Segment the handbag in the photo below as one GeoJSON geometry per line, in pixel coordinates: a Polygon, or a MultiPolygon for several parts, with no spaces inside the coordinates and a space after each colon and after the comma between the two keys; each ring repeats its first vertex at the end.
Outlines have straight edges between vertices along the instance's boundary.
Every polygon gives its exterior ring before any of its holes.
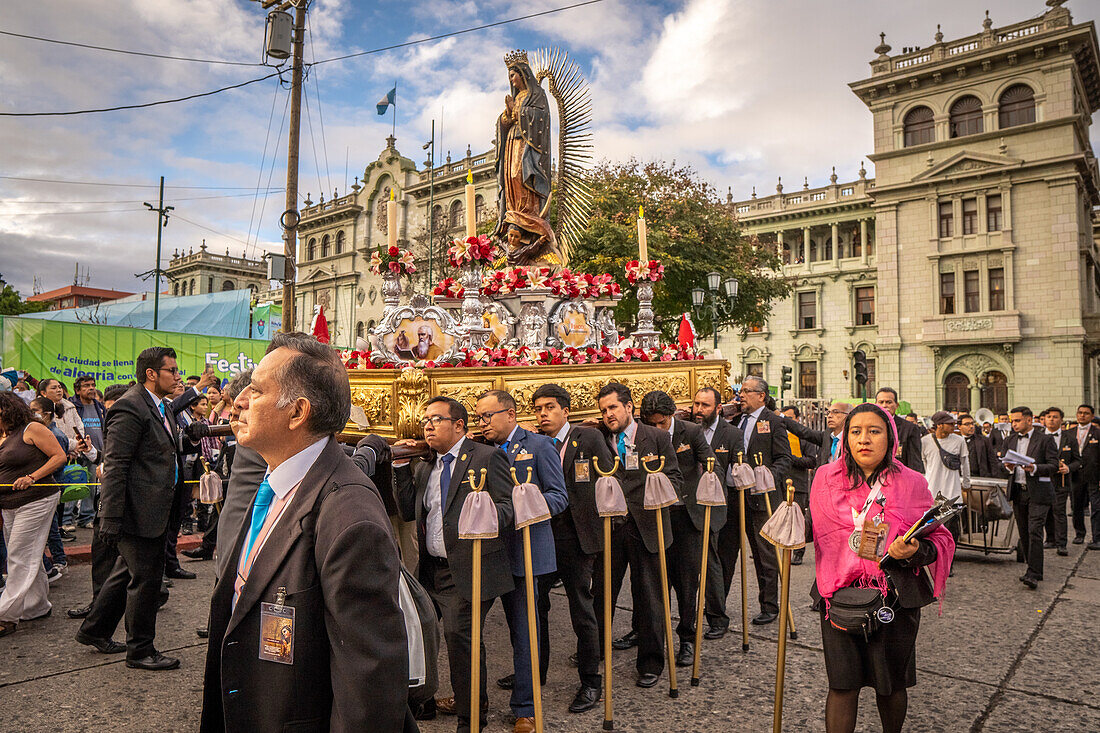
{"type": "Polygon", "coordinates": [[[60,472],[61,479],[59,483],[65,484],[58,502],[65,503],[81,500],[91,495],[91,489],[88,484],[92,482],[93,478],[91,470],[77,461],[70,460],[60,472]]]}
{"type": "Polygon", "coordinates": [[[1013,509],[1004,492],[998,485],[990,491],[984,507],[984,518],[988,521],[1010,519],[1013,515],[1013,509]]]}
{"type": "Polygon", "coordinates": [[[961,456],[945,450],[940,443],[934,434],[930,434],[938,448],[941,461],[945,468],[952,471],[961,471],[961,456]]]}
{"type": "Polygon", "coordinates": [[[862,636],[866,642],[881,626],[883,616],[893,620],[893,609],[887,605],[881,592],[875,588],[846,587],[836,590],[830,600],[828,614],[828,621],[835,628],[850,634],[862,636]]]}
{"type": "Polygon", "coordinates": [[[422,585],[402,565],[399,589],[399,601],[405,624],[409,657],[409,669],[408,696],[409,704],[413,709],[433,699],[438,687],[438,648],[439,622],[434,603],[422,585]]]}

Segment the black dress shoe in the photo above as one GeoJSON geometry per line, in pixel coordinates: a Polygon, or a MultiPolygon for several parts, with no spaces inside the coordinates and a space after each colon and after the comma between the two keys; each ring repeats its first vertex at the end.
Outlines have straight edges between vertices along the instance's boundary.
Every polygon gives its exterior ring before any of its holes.
{"type": "Polygon", "coordinates": [[[436,719],[437,715],[436,705],[434,700],[430,700],[418,707],[418,708],[414,714],[414,719],[418,721],[427,721],[436,719]]]}
{"type": "Polygon", "coordinates": [[[704,639],[711,640],[719,639],[725,636],[728,630],[726,627],[714,626],[712,625],[707,628],[703,635],[704,639]]]}
{"type": "Polygon", "coordinates": [[[1073,540],[1072,541],[1073,544],[1083,544],[1084,542],[1085,537],[1082,535],[1078,536],[1075,536],[1073,540]]]}
{"type": "Polygon", "coordinates": [[[1020,581],[1029,588],[1033,590],[1037,589],[1038,585],[1038,581],[1030,576],[1025,575],[1020,577],[1020,581]]]}
{"type": "Polygon", "coordinates": [[[612,641],[612,648],[618,650],[624,650],[629,649],[637,645],[638,642],[636,633],[632,630],[621,638],[612,641]]]}
{"type": "Polygon", "coordinates": [[[193,579],[197,578],[197,574],[193,572],[185,570],[181,568],[167,568],[165,571],[165,576],[174,579],[193,579]]]}
{"type": "Polygon", "coordinates": [[[687,667],[692,665],[694,661],[694,643],[690,641],[682,640],[678,651],[675,658],[675,665],[678,667],[687,667]]]}
{"type": "Polygon", "coordinates": [[[763,611],[751,620],[752,625],[765,625],[774,622],[778,617],[777,613],[763,611]]]}
{"type": "Polygon", "coordinates": [[[636,686],[643,688],[650,688],[656,685],[659,679],[659,675],[648,673],[640,674],[636,682],[636,686]]]}
{"type": "Polygon", "coordinates": [[[209,629],[208,625],[203,627],[196,627],[196,635],[200,638],[209,638],[209,629]]]}
{"type": "Polygon", "coordinates": [[[600,699],[600,689],[598,688],[581,685],[568,709],[572,713],[581,713],[587,711],[596,707],[600,699]]]}
{"type": "Polygon", "coordinates": [[[74,639],[81,644],[91,646],[101,653],[108,654],[116,654],[126,651],[126,645],[122,643],[109,639],[105,639],[91,636],[79,630],[74,639]]]}
{"type": "Polygon", "coordinates": [[[181,554],[189,558],[197,560],[211,560],[213,557],[213,550],[202,546],[189,550],[184,550],[181,554]]]}
{"type": "Polygon", "coordinates": [[[498,679],[497,682],[498,687],[505,690],[512,690],[515,686],[515,675],[514,673],[498,679]]]}
{"type": "Polygon", "coordinates": [[[1100,541],[1093,541],[1087,545],[1087,550],[1100,550],[1100,541]]]}
{"type": "Polygon", "coordinates": [[[1046,541],[1043,545],[1044,550],[1045,549],[1053,549],[1056,547],[1056,543],[1052,541],[1046,541]]]}
{"type": "Polygon", "coordinates": [[[126,667],[151,671],[158,671],[175,669],[180,666],[180,659],[165,656],[156,651],[153,655],[136,660],[126,659],[126,667]]]}
{"type": "Polygon", "coordinates": [[[90,612],[91,608],[91,604],[82,607],[69,609],[66,613],[69,618],[76,619],[85,618],[90,612]]]}
{"type": "Polygon", "coordinates": [[[1068,549],[1065,547],[1058,547],[1056,551],[1058,556],[1068,556],[1068,549]]]}
{"type": "Polygon", "coordinates": [[[803,563],[804,553],[804,549],[797,549],[792,553],[791,564],[794,565],[800,565],[803,563]]]}

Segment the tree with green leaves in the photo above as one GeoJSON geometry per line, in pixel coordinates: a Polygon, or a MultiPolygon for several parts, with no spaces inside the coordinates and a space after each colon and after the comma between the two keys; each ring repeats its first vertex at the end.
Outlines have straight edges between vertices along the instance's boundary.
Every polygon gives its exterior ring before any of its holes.
{"type": "MultiPolygon", "coordinates": [[[[654,287],[654,307],[657,325],[667,340],[674,338],[682,313],[692,311],[691,289],[706,286],[706,275],[713,271],[739,279],[739,294],[732,307],[734,322],[743,328],[764,322],[770,313],[772,300],[788,296],[790,288],[779,273],[780,261],[774,250],[742,235],[731,207],[722,200],[715,188],[701,178],[693,168],[657,161],[645,163],[634,159],[622,164],[601,163],[590,176],[594,210],[589,226],[570,254],[570,267],[581,272],[614,274],[625,293],[616,310],[616,321],[632,329],[638,306],[634,291],[625,278],[625,263],[638,259],[637,218],[639,205],[644,205],[649,259],[661,261],[665,269],[664,279],[654,287]]],[[[709,309],[692,316],[700,337],[714,333],[709,309]]]]}
{"type": "Polygon", "coordinates": [[[39,312],[46,310],[49,304],[44,302],[28,302],[22,299],[18,291],[4,281],[0,274],[0,285],[2,289],[0,293],[0,315],[18,315],[39,312]]]}

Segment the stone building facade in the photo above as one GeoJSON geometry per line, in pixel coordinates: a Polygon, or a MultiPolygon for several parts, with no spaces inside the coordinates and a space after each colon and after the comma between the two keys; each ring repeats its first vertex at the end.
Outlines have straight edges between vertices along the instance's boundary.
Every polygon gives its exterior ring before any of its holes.
{"type": "Polygon", "coordinates": [[[252,290],[254,295],[260,291],[268,289],[269,285],[266,274],[266,264],[263,260],[231,256],[227,248],[225,256],[209,252],[204,240],[198,251],[174,252],[166,269],[170,284],[167,291],[174,295],[193,295],[244,289],[252,290]]]}
{"type": "Polygon", "coordinates": [[[1100,57],[1094,23],[1076,24],[1057,0],[1040,17],[995,29],[988,14],[979,34],[948,42],[937,32],[934,45],[893,55],[884,38],[875,51],[870,77],[849,85],[873,115],[875,177],[844,183],[790,193],[734,202],[745,231],[780,247],[793,296],[774,305],[769,322],[744,334],[726,334],[723,350],[743,375],[756,371],[777,384],[782,364],[793,366],[795,396],[823,399],[855,395],[851,352],[860,348],[868,354],[871,393],[877,385],[891,385],[923,416],[937,409],[974,410],[984,406],[1000,413],[1015,404],[1074,408],[1079,401],[1100,401],[1100,256],[1094,210],[1100,203],[1100,172],[1088,138],[1093,115],[1100,106],[1100,57]]]}
{"type": "Polygon", "coordinates": [[[475,156],[468,147],[466,157],[452,162],[450,156],[432,172],[425,162],[423,170],[397,150],[395,137],[388,137],[386,147],[345,195],[314,203],[307,198],[302,210],[297,254],[296,305],[297,328],[307,329],[317,305],[323,305],[334,346],[351,347],[357,338],[368,334],[382,314],[381,278],[367,270],[371,252],[387,243],[387,207],[391,189],[396,187],[398,243],[403,248],[412,248],[421,271],[417,290],[427,290],[427,264],[429,208],[435,213],[435,230],[433,280],[438,281],[447,275],[438,268],[450,239],[465,231],[464,187],[467,173],[473,171],[479,222],[495,216],[497,188],[494,172],[495,155],[492,151],[475,156]]]}

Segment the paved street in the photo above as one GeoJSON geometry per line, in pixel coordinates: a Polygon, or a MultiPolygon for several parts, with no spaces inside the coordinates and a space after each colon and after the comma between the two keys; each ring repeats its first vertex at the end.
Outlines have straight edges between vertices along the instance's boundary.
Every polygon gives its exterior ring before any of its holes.
{"type": "MultiPolygon", "coordinates": [[[[1027,591],[1017,580],[1022,568],[1009,557],[961,552],[940,618],[934,606],[925,610],[918,646],[918,684],[910,696],[909,731],[1100,731],[1100,703],[1093,694],[1100,679],[1095,665],[1096,631],[1100,626],[1100,552],[1087,552],[1078,544],[1066,558],[1047,551],[1046,579],[1037,592],[1027,591]]],[[[153,673],[128,670],[120,657],[105,657],[71,641],[79,623],[66,618],[63,610],[85,602],[90,588],[89,565],[76,566],[50,590],[55,609],[51,618],[22,625],[16,634],[0,641],[0,731],[189,731],[197,729],[205,646],[193,632],[204,620],[213,564],[202,562],[185,564],[199,573],[199,580],[175,582],[172,598],[158,618],[158,645],[163,652],[183,658],[180,671],[153,673]]],[[[690,688],[690,669],[678,669],[680,699],[668,699],[666,681],[646,691],[633,685],[633,652],[616,652],[614,668],[616,729],[627,731],[770,731],[776,650],[776,626],[752,628],[749,653],[740,652],[740,630],[705,646],[701,687],[690,688]]],[[[812,563],[794,568],[792,590],[799,639],[788,645],[785,729],[791,731],[822,730],[826,685],[817,618],[808,609],[812,563]]],[[[564,595],[558,590],[551,618],[554,652],[544,703],[547,731],[600,731],[603,706],[584,715],[572,715],[565,711],[576,684],[575,670],[568,664],[571,637],[564,595]]],[[[487,622],[491,731],[510,730],[506,693],[491,682],[511,670],[503,613],[496,605],[487,622]]],[[[872,693],[863,692],[859,730],[878,730],[872,693]]],[[[615,621],[616,636],[627,630],[629,597],[625,589],[615,621]]],[[[453,731],[454,718],[443,717],[421,725],[425,733],[453,731]]],[[[750,614],[755,613],[755,591],[750,564],[750,614]]],[[[730,608],[738,609],[739,585],[735,582],[730,608]]],[[[441,687],[448,688],[444,663],[441,687]]]]}

